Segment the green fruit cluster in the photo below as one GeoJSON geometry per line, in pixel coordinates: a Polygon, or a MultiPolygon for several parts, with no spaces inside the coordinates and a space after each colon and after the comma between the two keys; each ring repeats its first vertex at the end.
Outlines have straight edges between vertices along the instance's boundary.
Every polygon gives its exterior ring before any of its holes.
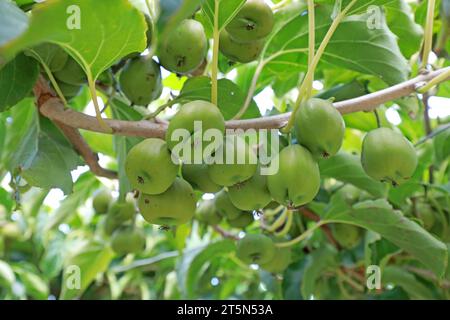
{"type": "Polygon", "coordinates": [[[274,16],[270,7],[266,4],[264,0],[247,0],[235,17],[230,22],[220,35],[220,50],[225,57],[234,62],[247,63],[258,59],[264,49],[265,43],[264,39],[272,32],[274,25],[274,16]]]}

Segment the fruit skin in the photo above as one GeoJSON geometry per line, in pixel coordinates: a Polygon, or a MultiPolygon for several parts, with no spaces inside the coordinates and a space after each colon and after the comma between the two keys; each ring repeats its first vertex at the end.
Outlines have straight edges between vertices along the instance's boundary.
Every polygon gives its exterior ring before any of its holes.
{"type": "Polygon", "coordinates": [[[352,205],[359,201],[362,193],[361,189],[360,189],[356,187],[351,184],[346,184],[337,191],[337,195],[338,193],[348,204],[352,205]]]}
{"type": "Polygon", "coordinates": [[[234,18],[230,22],[227,26],[226,29],[234,40],[242,42],[249,42],[262,39],[270,34],[274,26],[274,16],[270,7],[262,0],[247,0],[245,4],[234,18]]]}
{"type": "Polygon", "coordinates": [[[87,78],[83,68],[79,65],[77,61],[70,57],[66,60],[66,63],[62,69],[54,73],[56,79],[65,83],[76,86],[85,84],[87,82],[87,78]]]}
{"type": "Polygon", "coordinates": [[[304,147],[297,145],[291,145],[282,150],[277,157],[279,161],[279,171],[274,175],[267,176],[267,185],[273,199],[279,203],[288,206],[293,206],[297,207],[303,205],[312,201],[319,191],[320,185],[320,174],[318,165],[309,151],[304,147]]]}
{"type": "Polygon", "coordinates": [[[212,181],[217,184],[223,186],[232,186],[250,179],[257,172],[256,153],[251,149],[243,138],[239,136],[226,136],[222,145],[214,156],[216,160],[220,160],[223,163],[214,163],[208,166],[208,173],[212,181]],[[234,155],[233,164],[227,164],[227,157],[231,157],[231,155],[234,155]]]}
{"type": "Polygon", "coordinates": [[[231,202],[238,208],[242,210],[249,211],[261,209],[267,206],[272,200],[270,193],[267,186],[267,176],[261,175],[259,169],[258,169],[255,175],[248,180],[228,188],[228,192],[231,202]]]}
{"type": "Polygon", "coordinates": [[[245,263],[250,264],[263,264],[267,263],[272,260],[275,255],[275,247],[272,239],[264,235],[260,234],[248,234],[238,242],[237,247],[237,257],[245,263]]]}
{"type": "Polygon", "coordinates": [[[193,189],[192,188],[189,183],[182,179],[177,178],[167,191],[161,194],[155,195],[141,194],[138,201],[140,212],[146,221],[152,224],[167,226],[174,225],[178,225],[186,223],[193,218],[196,210],[196,201],[193,189]]]}
{"type": "Polygon", "coordinates": [[[244,229],[250,225],[254,222],[254,217],[252,213],[250,212],[242,212],[237,218],[230,220],[228,219],[227,221],[230,226],[234,228],[240,229],[244,229]]]}
{"type": "Polygon", "coordinates": [[[216,211],[214,200],[206,200],[206,201],[199,202],[201,203],[197,206],[196,214],[195,215],[198,221],[202,222],[209,225],[215,225],[219,224],[222,220],[222,216],[216,211]]]}
{"type": "Polygon", "coordinates": [[[189,73],[195,70],[200,66],[207,54],[207,40],[204,29],[201,23],[192,19],[186,19],[181,22],[167,37],[162,43],[160,48],[158,57],[160,62],[163,67],[172,72],[183,74],[189,73]]]}
{"type": "Polygon", "coordinates": [[[220,50],[222,54],[230,60],[234,62],[247,63],[257,60],[261,53],[263,49],[265,44],[264,40],[258,40],[244,43],[235,41],[230,37],[229,33],[224,30],[220,35],[220,50]]]}
{"type": "Polygon", "coordinates": [[[170,187],[175,180],[178,172],[178,166],[173,163],[170,152],[164,140],[154,138],[150,138],[143,141],[132,148],[129,152],[126,159],[125,168],[126,174],[133,188],[150,195],[163,193],[170,187]]]}
{"type": "Polygon", "coordinates": [[[0,227],[0,236],[11,239],[18,239],[22,237],[23,233],[18,223],[11,222],[7,222],[1,226],[0,227]]]}
{"type": "Polygon", "coordinates": [[[365,137],[363,142],[361,158],[362,165],[366,173],[375,180],[380,181],[388,181],[395,186],[402,184],[413,175],[417,167],[418,161],[415,149],[411,143],[402,135],[389,128],[378,128],[368,133],[365,137]]]}
{"type": "Polygon", "coordinates": [[[111,246],[113,250],[116,254],[123,255],[133,253],[138,253],[144,250],[146,240],[145,235],[143,231],[139,229],[131,227],[124,227],[115,231],[112,237],[111,242],[111,246]]]}
{"type": "Polygon", "coordinates": [[[105,220],[104,231],[105,229],[105,234],[110,235],[120,226],[124,223],[134,218],[136,212],[135,203],[130,201],[120,202],[118,201],[111,205],[105,220]]]}
{"type": "Polygon", "coordinates": [[[208,174],[208,166],[204,164],[197,165],[195,164],[186,164],[182,166],[182,174],[183,178],[191,184],[193,188],[206,193],[215,193],[221,191],[222,187],[214,183],[210,178],[208,174]]]}
{"type": "Polygon", "coordinates": [[[229,194],[224,190],[221,191],[215,195],[214,202],[215,200],[215,206],[217,211],[220,215],[228,220],[233,220],[238,218],[242,213],[242,211],[234,206],[229,197],[229,194]]]}
{"type": "Polygon", "coordinates": [[[222,135],[225,131],[225,120],[219,109],[213,104],[209,102],[200,100],[196,100],[183,105],[175,116],[171,120],[166,135],[167,144],[170,150],[172,150],[181,143],[179,140],[174,141],[172,138],[173,133],[180,129],[187,130],[191,135],[191,139],[184,143],[190,143],[192,150],[191,154],[187,155],[182,154],[181,156],[185,163],[191,164],[195,163],[194,152],[200,152],[200,160],[203,160],[203,146],[206,145],[203,141],[203,136],[197,136],[202,132],[194,130],[202,130],[203,134],[210,129],[218,129],[222,135]],[[196,128],[195,123],[196,121],[201,123],[201,128],[196,128]]]}
{"type": "Polygon", "coordinates": [[[112,203],[112,198],[111,194],[108,190],[104,189],[103,189],[94,196],[92,205],[94,210],[96,214],[104,214],[108,212],[111,201],[112,203]]]}
{"type": "Polygon", "coordinates": [[[343,143],[345,132],[345,124],[341,115],[330,101],[320,99],[312,98],[301,105],[295,117],[295,132],[299,143],[307,148],[316,158],[327,158],[336,154],[340,149],[343,143]]]}
{"type": "Polygon", "coordinates": [[[136,105],[145,106],[149,104],[160,96],[163,88],[162,85],[161,71],[159,65],[153,60],[151,56],[139,56],[139,57],[129,60],[121,72],[119,80],[121,90],[132,103],[136,105]]]}
{"type": "Polygon", "coordinates": [[[361,238],[361,229],[355,226],[348,224],[334,224],[332,227],[332,233],[334,237],[341,247],[348,249],[354,248],[359,242],[361,238]]]}
{"type": "Polygon", "coordinates": [[[61,92],[65,98],[70,100],[72,98],[78,95],[80,92],[82,88],[82,86],[78,85],[73,85],[65,83],[61,81],[59,81],[58,84],[59,88],[61,91],[61,92]]]}
{"type": "Polygon", "coordinates": [[[436,222],[436,218],[433,212],[433,210],[431,206],[427,203],[423,202],[420,202],[416,204],[415,208],[415,212],[417,216],[423,223],[423,227],[428,231],[432,229],[436,222]]]}
{"type": "Polygon", "coordinates": [[[277,248],[274,257],[268,262],[260,265],[261,268],[271,273],[282,273],[290,265],[292,257],[292,252],[290,248],[277,248]]]}

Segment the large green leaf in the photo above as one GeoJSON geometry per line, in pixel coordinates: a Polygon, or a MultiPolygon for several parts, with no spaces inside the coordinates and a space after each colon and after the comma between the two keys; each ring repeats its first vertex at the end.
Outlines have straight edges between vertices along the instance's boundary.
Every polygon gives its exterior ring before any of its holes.
{"type": "Polygon", "coordinates": [[[97,276],[97,275],[106,271],[114,255],[110,247],[99,243],[88,243],[87,245],[68,259],[65,264],[65,270],[62,282],[62,290],[60,295],[60,299],[65,300],[78,299],[97,276]],[[77,281],[70,281],[70,277],[76,277],[80,275],[79,287],[72,287],[73,284],[77,284],[77,281]]]}
{"type": "Polygon", "coordinates": [[[192,298],[195,294],[198,280],[201,276],[204,265],[215,257],[229,253],[235,250],[235,245],[233,241],[229,240],[222,240],[191,250],[185,251],[177,268],[177,275],[179,282],[180,288],[187,299],[188,298],[192,298]]]}
{"type": "MultiPolygon", "coordinates": [[[[246,96],[236,84],[227,79],[220,79],[218,82],[218,106],[226,120],[228,120],[234,117],[242,107],[245,101],[246,96]]],[[[207,77],[195,77],[186,81],[177,100],[184,101],[202,100],[209,101],[211,100],[211,80],[207,77]]],[[[244,119],[260,117],[260,113],[255,102],[253,100],[249,108],[242,118],[244,119]]]]}
{"type": "Polygon", "coordinates": [[[308,299],[314,296],[316,288],[317,280],[321,277],[323,272],[328,269],[333,269],[338,267],[337,256],[337,252],[335,248],[329,245],[325,245],[317,250],[307,257],[307,260],[303,276],[303,280],[301,283],[301,290],[302,296],[308,299]]]}
{"type": "MultiPolygon", "coordinates": [[[[405,58],[401,54],[395,35],[391,32],[383,18],[377,28],[368,28],[368,22],[371,17],[367,12],[366,14],[348,16],[338,27],[327,47],[322,58],[324,64],[330,63],[337,66],[376,76],[388,84],[395,84],[406,80],[410,69],[405,58]]],[[[266,58],[272,59],[267,67],[274,73],[292,73],[306,70],[307,64],[308,32],[308,15],[299,15],[286,21],[283,27],[278,30],[270,40],[266,53],[266,58]],[[302,50],[302,52],[292,52],[292,50],[302,50]]],[[[319,6],[316,11],[316,42],[318,46],[332,23],[330,7],[319,6]]]]}
{"type": "Polygon", "coordinates": [[[34,117],[29,124],[28,130],[21,140],[10,160],[8,164],[9,170],[13,172],[17,171],[30,185],[46,189],[59,188],[66,194],[71,193],[73,185],[71,171],[81,164],[80,158],[66,139],[58,129],[46,118],[39,118],[35,110],[34,117]]]}
{"type": "Polygon", "coordinates": [[[383,197],[386,193],[386,186],[370,178],[363,170],[359,156],[343,152],[341,152],[335,156],[328,159],[321,160],[319,163],[321,176],[327,178],[333,178],[343,182],[352,184],[357,187],[364,190],[377,197],[383,197]]]}
{"type": "Polygon", "coordinates": [[[20,53],[17,57],[0,69],[0,113],[12,107],[27,96],[31,91],[37,79],[39,72],[39,66],[35,60],[20,53]]]}
{"type": "Polygon", "coordinates": [[[417,278],[411,273],[399,267],[395,266],[387,266],[383,271],[382,275],[382,279],[383,283],[388,284],[393,284],[401,287],[407,292],[411,299],[415,299],[422,300],[426,299],[429,300],[435,298],[431,289],[426,286],[417,280],[417,278]]]}
{"type": "Polygon", "coordinates": [[[415,23],[413,13],[410,5],[403,0],[397,0],[386,5],[387,13],[387,22],[391,31],[398,36],[398,42],[401,50],[404,55],[409,58],[420,49],[420,46],[422,42],[423,30],[421,26],[415,23]]]}
{"type": "Polygon", "coordinates": [[[438,277],[442,277],[445,273],[447,266],[447,261],[448,257],[447,246],[424,229],[417,223],[405,217],[400,211],[394,210],[390,204],[384,200],[368,201],[356,204],[352,207],[348,206],[345,202],[334,196],[329,212],[323,218],[327,221],[354,224],[378,233],[385,238],[412,255],[435,273],[438,277]]]}
{"type": "Polygon", "coordinates": [[[0,47],[0,61],[7,61],[13,58],[18,52],[41,43],[49,42],[58,44],[66,50],[82,66],[90,78],[94,80],[105,70],[121,58],[131,53],[144,51],[146,44],[146,23],[143,15],[126,0],[111,0],[107,1],[89,0],[51,0],[34,6],[27,31],[15,39],[0,47]]]}

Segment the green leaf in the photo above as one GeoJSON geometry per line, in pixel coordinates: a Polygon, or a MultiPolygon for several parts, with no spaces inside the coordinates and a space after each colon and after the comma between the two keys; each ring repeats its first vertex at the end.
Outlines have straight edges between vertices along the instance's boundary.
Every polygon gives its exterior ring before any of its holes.
{"type": "Polygon", "coordinates": [[[79,298],[96,277],[100,274],[106,271],[114,255],[110,247],[99,243],[89,243],[69,258],[65,263],[65,270],[62,282],[62,289],[60,299],[65,300],[69,300],[79,298]],[[71,286],[78,283],[76,277],[80,275],[79,288],[71,286]],[[74,269],[68,268],[73,266],[78,267],[74,269]],[[79,270],[79,273],[75,271],[73,270],[79,270]]]}
{"type": "MultiPolygon", "coordinates": [[[[377,28],[368,28],[368,21],[372,18],[367,14],[348,16],[338,27],[327,47],[322,58],[323,65],[331,64],[366,74],[377,76],[389,85],[395,84],[407,80],[410,69],[398,46],[395,35],[391,32],[383,19],[377,28]]],[[[289,20],[279,29],[269,41],[265,57],[271,60],[266,67],[273,73],[296,73],[306,70],[307,64],[308,32],[308,15],[299,15],[289,20]],[[289,52],[293,50],[304,50],[301,52],[289,52]]],[[[316,8],[316,42],[318,47],[332,23],[330,8],[321,6],[316,8]]]]}
{"type": "Polygon", "coordinates": [[[31,296],[33,299],[42,300],[47,300],[49,293],[49,285],[37,274],[26,269],[15,266],[14,269],[26,289],[27,296],[31,296]]]}
{"type": "Polygon", "coordinates": [[[310,255],[308,255],[306,265],[304,270],[303,279],[301,283],[301,290],[302,296],[308,299],[315,295],[316,289],[316,285],[318,280],[322,275],[324,271],[330,268],[335,268],[338,266],[337,259],[337,252],[335,248],[328,245],[324,245],[324,246],[316,250],[310,255]]]}
{"type": "Polygon", "coordinates": [[[367,175],[362,167],[359,156],[354,155],[343,152],[341,152],[333,157],[319,161],[320,172],[322,177],[335,179],[343,182],[352,184],[357,187],[364,190],[377,197],[383,197],[386,192],[386,186],[379,182],[375,181],[368,176],[367,175]]]}
{"type": "Polygon", "coordinates": [[[14,284],[16,280],[15,275],[10,265],[4,261],[0,260],[0,284],[9,288],[14,284]]]}
{"type": "Polygon", "coordinates": [[[185,251],[177,267],[177,275],[180,288],[186,298],[191,298],[195,296],[198,280],[201,276],[204,269],[205,264],[210,261],[215,257],[235,251],[235,245],[233,241],[229,240],[223,240],[206,245],[189,251],[185,251]]]}
{"type": "Polygon", "coordinates": [[[360,203],[350,207],[341,200],[334,196],[330,209],[325,215],[324,220],[331,222],[336,222],[354,224],[378,233],[384,238],[390,241],[400,248],[411,254],[439,277],[443,276],[447,267],[448,254],[446,245],[429,233],[418,224],[407,218],[399,211],[393,209],[391,205],[385,200],[368,201],[360,203]]]}
{"type": "Polygon", "coordinates": [[[407,292],[411,299],[420,300],[434,300],[435,298],[433,293],[430,289],[420,282],[417,279],[414,275],[406,270],[396,266],[388,266],[383,270],[382,277],[382,282],[386,284],[393,284],[401,287],[407,292]]]}
{"type": "Polygon", "coordinates": [[[33,87],[37,79],[39,72],[39,66],[35,60],[22,54],[20,54],[13,60],[0,69],[0,112],[7,110],[15,105],[29,94],[33,87]]]}
{"type": "MultiPolygon", "coordinates": [[[[237,14],[241,8],[245,4],[245,0],[216,0],[220,2],[219,7],[219,30],[223,30],[237,14]]],[[[203,9],[209,21],[210,27],[213,27],[214,23],[215,0],[208,0],[203,4],[203,9]]]]}
{"type": "Polygon", "coordinates": [[[71,217],[76,214],[77,210],[93,193],[99,186],[99,182],[95,176],[92,173],[88,172],[81,175],[78,179],[74,185],[74,189],[73,193],[68,196],[62,201],[60,205],[50,217],[46,223],[45,230],[47,231],[52,229],[58,226],[65,221],[71,217]]]}
{"type": "Polygon", "coordinates": [[[387,23],[391,31],[398,36],[398,41],[400,49],[405,56],[409,58],[420,49],[420,46],[422,42],[422,38],[424,33],[422,27],[415,22],[413,13],[410,5],[403,0],[397,0],[386,5],[386,9],[387,23]]]}
{"type": "MultiPolygon", "coordinates": [[[[26,31],[28,27],[28,16],[21,10],[12,2],[7,0],[0,0],[0,47],[11,40],[16,38],[26,31]]],[[[0,65],[2,65],[2,61],[0,59],[0,65]]]]}
{"type": "Polygon", "coordinates": [[[122,57],[135,52],[142,52],[146,46],[146,24],[143,14],[126,0],[111,0],[107,1],[89,0],[55,0],[37,4],[33,8],[28,29],[19,37],[0,47],[0,59],[7,61],[13,58],[18,52],[41,43],[50,42],[61,46],[82,66],[89,78],[94,80],[104,71],[122,57]]]}
{"type": "MultiPolygon", "coordinates": [[[[218,82],[218,106],[226,121],[234,117],[244,104],[246,97],[240,88],[233,82],[227,79],[220,79],[218,82]]],[[[182,90],[177,99],[184,102],[189,101],[200,100],[211,101],[211,80],[207,77],[203,76],[192,78],[186,81],[182,90]]],[[[243,119],[256,118],[260,117],[260,113],[256,104],[253,100],[249,108],[243,117],[243,119]]]]}

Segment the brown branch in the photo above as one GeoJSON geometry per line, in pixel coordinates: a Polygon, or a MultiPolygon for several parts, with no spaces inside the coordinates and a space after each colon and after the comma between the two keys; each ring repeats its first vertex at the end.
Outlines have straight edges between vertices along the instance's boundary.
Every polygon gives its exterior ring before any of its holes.
{"type": "MultiPolygon", "coordinates": [[[[371,111],[381,104],[407,96],[416,91],[419,87],[443,73],[450,70],[450,66],[427,74],[421,75],[415,78],[389,88],[357,98],[335,103],[335,107],[343,114],[347,114],[362,111],[371,111]]],[[[98,122],[96,118],[70,109],[65,109],[61,102],[56,98],[49,98],[43,103],[40,108],[42,114],[50,119],[74,128],[104,133],[108,133],[98,122]]],[[[113,134],[128,136],[151,137],[164,138],[167,127],[167,123],[157,123],[143,120],[136,121],[104,120],[112,130],[113,134]]],[[[278,129],[285,126],[292,113],[285,113],[285,114],[254,119],[228,121],[225,125],[230,129],[278,129]]]]}
{"type": "MultiPolygon", "coordinates": [[[[319,222],[321,220],[320,216],[315,213],[309,209],[305,207],[302,207],[298,209],[299,212],[308,219],[309,219],[315,222],[319,222]]],[[[328,225],[322,225],[320,228],[324,233],[327,238],[336,248],[340,249],[340,247],[338,243],[334,237],[330,228],[328,225]]]]}
{"type": "Polygon", "coordinates": [[[450,288],[450,281],[444,280],[439,280],[433,272],[429,270],[426,270],[418,268],[411,266],[405,266],[405,269],[415,274],[433,281],[437,283],[441,288],[448,289],[450,288]]]}
{"type": "Polygon", "coordinates": [[[214,227],[213,225],[213,229],[223,237],[229,239],[236,241],[238,241],[240,238],[238,236],[228,232],[217,225],[215,225],[214,227]]]}
{"type": "MultiPolygon", "coordinates": [[[[65,136],[70,142],[81,157],[83,158],[90,169],[95,175],[111,179],[117,179],[118,177],[117,173],[103,168],[98,164],[98,155],[91,150],[91,149],[77,129],[55,120],[54,121],[55,125],[60,129],[65,136]]],[[[40,111],[42,107],[42,105],[55,98],[53,93],[43,78],[40,78],[34,88],[34,92],[37,99],[37,106],[40,111]]]]}

